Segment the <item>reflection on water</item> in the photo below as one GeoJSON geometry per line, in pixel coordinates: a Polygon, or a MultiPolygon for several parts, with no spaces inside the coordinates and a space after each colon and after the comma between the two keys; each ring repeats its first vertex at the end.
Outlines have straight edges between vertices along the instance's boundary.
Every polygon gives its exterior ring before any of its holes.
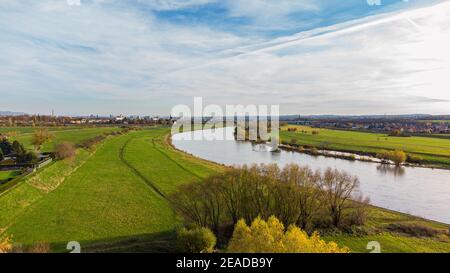
{"type": "Polygon", "coordinates": [[[401,176],[405,175],[405,167],[399,166],[382,164],[378,164],[377,169],[379,171],[382,173],[387,174],[392,174],[395,176],[401,176]]]}
{"type": "MultiPolygon", "coordinates": [[[[359,161],[350,161],[336,158],[320,156],[313,156],[301,153],[282,151],[278,153],[264,152],[264,148],[248,142],[238,142],[233,140],[223,141],[195,141],[183,140],[183,134],[173,135],[173,144],[179,149],[199,157],[219,163],[229,165],[235,165],[269,163],[277,163],[280,167],[293,163],[323,170],[329,167],[345,171],[360,178],[360,189],[363,195],[370,197],[372,204],[382,207],[403,212],[446,223],[450,223],[450,171],[424,168],[399,167],[359,161]]],[[[233,134],[233,128],[220,128],[223,134],[233,134]]],[[[203,135],[211,134],[209,130],[204,130],[203,135]]],[[[202,135],[201,130],[193,133],[202,135]]]]}

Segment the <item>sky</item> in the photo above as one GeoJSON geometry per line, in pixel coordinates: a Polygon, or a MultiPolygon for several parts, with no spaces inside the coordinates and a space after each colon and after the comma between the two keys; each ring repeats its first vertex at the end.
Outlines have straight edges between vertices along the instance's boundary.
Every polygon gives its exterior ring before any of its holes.
{"type": "Polygon", "coordinates": [[[65,0],[0,0],[0,111],[17,111],[29,113],[50,114],[53,108],[58,115],[116,114],[168,115],[174,106],[180,104],[193,105],[194,97],[202,97],[205,104],[280,105],[281,114],[340,114],[344,115],[425,113],[430,114],[450,114],[450,2],[442,0],[381,0],[381,5],[368,5],[375,0],[65,0]]]}

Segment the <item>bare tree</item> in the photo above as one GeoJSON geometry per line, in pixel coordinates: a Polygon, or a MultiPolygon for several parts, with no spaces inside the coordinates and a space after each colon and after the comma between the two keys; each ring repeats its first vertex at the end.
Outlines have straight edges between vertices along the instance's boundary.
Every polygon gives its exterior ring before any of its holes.
{"type": "Polygon", "coordinates": [[[348,203],[351,197],[353,192],[359,187],[359,182],[358,178],[350,175],[343,171],[334,170],[330,168],[328,168],[323,175],[321,181],[321,187],[324,192],[324,201],[329,210],[333,225],[337,227],[341,224],[342,217],[344,210],[349,209],[348,203]]]}

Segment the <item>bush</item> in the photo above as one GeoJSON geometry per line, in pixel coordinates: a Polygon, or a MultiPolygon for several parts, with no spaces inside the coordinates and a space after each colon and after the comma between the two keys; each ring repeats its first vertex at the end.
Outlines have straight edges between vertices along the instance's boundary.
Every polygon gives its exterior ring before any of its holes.
{"type": "Polygon", "coordinates": [[[28,152],[26,152],[22,154],[18,154],[16,158],[17,163],[22,164],[36,163],[39,159],[36,153],[32,151],[28,152]]]}
{"type": "Polygon", "coordinates": [[[381,152],[377,153],[376,157],[383,160],[388,160],[392,161],[398,166],[405,162],[407,158],[407,157],[406,153],[400,150],[390,151],[382,150],[381,152]]]}
{"type": "Polygon", "coordinates": [[[12,249],[11,252],[16,253],[49,253],[51,252],[51,248],[49,244],[47,243],[35,243],[35,244],[28,246],[19,245],[15,245],[12,249]]]}
{"type": "Polygon", "coordinates": [[[292,225],[285,232],[285,227],[276,217],[272,216],[267,222],[258,217],[252,222],[251,226],[247,226],[244,220],[240,220],[237,224],[231,240],[228,247],[228,252],[235,253],[347,253],[350,251],[346,248],[341,248],[334,242],[327,243],[319,238],[321,237],[316,233],[310,236],[299,228],[292,225]]]}
{"type": "Polygon", "coordinates": [[[35,147],[36,150],[40,150],[43,144],[44,144],[49,141],[53,138],[53,134],[49,133],[47,129],[40,129],[36,131],[35,132],[32,137],[31,142],[35,147]]]}
{"type": "Polygon", "coordinates": [[[87,149],[91,149],[97,144],[104,140],[106,137],[102,135],[101,135],[85,140],[80,144],[79,143],[79,147],[87,149]]]}
{"type": "Polygon", "coordinates": [[[423,158],[419,156],[409,154],[407,155],[407,159],[406,161],[410,163],[418,164],[422,164],[423,162],[423,158]]]}
{"type": "Polygon", "coordinates": [[[0,253],[7,253],[11,251],[12,250],[12,246],[11,239],[10,237],[5,237],[7,238],[0,239],[0,253]]]}
{"type": "Polygon", "coordinates": [[[315,147],[311,147],[310,150],[311,155],[318,155],[319,153],[318,149],[315,147]]]}
{"type": "Polygon", "coordinates": [[[391,160],[397,165],[399,165],[405,162],[407,158],[406,153],[402,151],[398,150],[394,150],[396,151],[392,152],[391,160]]]}
{"type": "Polygon", "coordinates": [[[412,236],[419,237],[433,237],[440,234],[445,234],[446,232],[442,230],[433,228],[419,223],[393,223],[395,224],[390,224],[387,228],[389,231],[407,234],[412,236]]]}
{"type": "Polygon", "coordinates": [[[210,229],[197,227],[193,229],[188,229],[184,228],[178,231],[178,242],[182,251],[188,253],[212,253],[214,250],[217,241],[215,235],[210,229]]]}
{"type": "Polygon", "coordinates": [[[12,145],[11,144],[8,140],[8,139],[0,135],[0,150],[2,151],[4,155],[8,155],[12,153],[13,151],[12,145]]]}
{"type": "Polygon", "coordinates": [[[55,156],[56,158],[61,160],[74,157],[76,153],[76,149],[74,144],[69,142],[63,142],[58,144],[57,144],[55,148],[55,156]]]}

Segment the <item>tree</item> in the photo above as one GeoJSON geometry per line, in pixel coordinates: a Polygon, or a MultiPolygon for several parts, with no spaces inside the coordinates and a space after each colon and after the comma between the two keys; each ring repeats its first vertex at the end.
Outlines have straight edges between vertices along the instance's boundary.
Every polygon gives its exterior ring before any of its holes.
{"type": "Polygon", "coordinates": [[[402,135],[402,131],[398,129],[394,130],[390,133],[390,136],[394,136],[397,137],[402,135]]]}
{"type": "Polygon", "coordinates": [[[0,162],[4,160],[4,155],[2,150],[0,148],[0,162]]]}
{"type": "MultiPolygon", "coordinates": [[[[312,219],[320,204],[318,201],[321,193],[319,188],[321,183],[320,182],[321,177],[319,171],[313,172],[309,167],[301,167],[295,164],[290,164],[283,169],[281,174],[280,179],[285,185],[293,185],[288,188],[289,195],[293,195],[292,202],[296,206],[290,209],[283,208],[283,210],[295,218],[291,222],[282,221],[287,226],[290,224],[294,223],[304,230],[308,228],[312,223],[312,219]]],[[[291,206],[289,199],[283,197],[278,206],[291,206]]]]}
{"type": "Polygon", "coordinates": [[[393,162],[398,166],[405,162],[407,158],[407,157],[406,153],[400,150],[390,151],[383,150],[378,153],[377,152],[377,157],[383,160],[389,160],[393,162]]]}
{"type": "Polygon", "coordinates": [[[343,214],[344,211],[349,208],[349,202],[355,189],[357,189],[359,185],[359,181],[357,177],[350,176],[350,175],[343,171],[342,172],[328,168],[323,175],[322,180],[322,188],[324,191],[324,200],[325,204],[328,208],[331,218],[333,226],[339,227],[340,226],[343,214]]]}
{"type": "Polygon", "coordinates": [[[22,154],[17,155],[16,158],[17,163],[24,164],[30,163],[37,162],[39,158],[35,151],[30,151],[22,154]]]}
{"type": "Polygon", "coordinates": [[[49,133],[48,130],[44,129],[40,129],[36,131],[32,137],[31,142],[37,151],[38,151],[41,149],[42,145],[51,140],[52,138],[52,134],[49,133]]]}
{"type": "Polygon", "coordinates": [[[12,148],[13,152],[17,155],[21,155],[27,152],[25,150],[23,146],[24,145],[21,145],[18,141],[14,141],[12,145],[12,148]]]}
{"type": "Polygon", "coordinates": [[[347,253],[350,251],[346,248],[341,248],[334,242],[327,243],[319,238],[321,237],[316,233],[310,236],[299,228],[293,225],[286,231],[284,226],[276,217],[272,216],[267,222],[258,217],[252,223],[249,227],[244,220],[240,220],[235,227],[233,235],[228,246],[228,252],[235,253],[347,253]]]}
{"type": "Polygon", "coordinates": [[[391,152],[391,160],[398,166],[405,162],[407,158],[407,157],[406,153],[400,150],[396,150],[393,152],[391,152]]]}
{"type": "Polygon", "coordinates": [[[183,228],[177,233],[178,241],[180,247],[183,252],[192,253],[213,253],[217,242],[217,240],[213,232],[207,228],[203,228],[197,227],[193,229],[189,229],[183,228]]]}
{"type": "Polygon", "coordinates": [[[329,226],[333,222],[337,226],[351,214],[341,215],[344,210],[351,210],[350,199],[353,192],[358,186],[358,179],[343,173],[329,171],[323,174],[319,171],[314,172],[309,168],[293,164],[286,166],[281,170],[275,165],[254,165],[250,167],[245,166],[237,169],[230,169],[223,173],[209,177],[201,182],[190,183],[181,186],[179,190],[171,194],[169,198],[176,211],[187,221],[198,226],[210,228],[217,236],[222,236],[218,231],[225,231],[229,228],[235,226],[240,219],[250,222],[259,216],[263,219],[267,219],[272,215],[278,218],[286,226],[294,224],[305,230],[309,231],[324,224],[316,222],[325,212],[333,221],[326,222],[329,226]]]}
{"type": "Polygon", "coordinates": [[[4,155],[8,155],[12,153],[13,151],[11,143],[10,143],[6,137],[4,137],[0,136],[0,151],[1,149],[4,155]]]}
{"type": "Polygon", "coordinates": [[[76,149],[74,144],[70,142],[63,142],[58,144],[57,144],[55,148],[55,154],[56,158],[61,160],[74,157],[76,153],[76,149]]]}

